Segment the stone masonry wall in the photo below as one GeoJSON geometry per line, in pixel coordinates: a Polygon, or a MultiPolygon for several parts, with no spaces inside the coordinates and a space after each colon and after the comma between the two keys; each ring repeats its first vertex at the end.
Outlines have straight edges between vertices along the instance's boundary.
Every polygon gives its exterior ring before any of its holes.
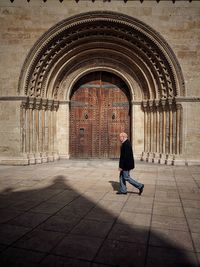
{"type": "Polygon", "coordinates": [[[200,1],[177,1],[174,3],[171,1],[161,1],[158,3],[155,1],[126,1],[128,2],[112,0],[109,3],[102,0],[92,2],[91,0],[81,0],[77,2],[74,0],[68,0],[61,3],[57,0],[48,0],[45,3],[41,0],[30,0],[29,4],[26,0],[16,0],[12,3],[8,0],[1,0],[0,3],[0,104],[0,157],[10,155],[16,155],[20,153],[20,128],[19,103],[13,99],[11,102],[1,100],[6,96],[17,96],[19,76],[25,59],[28,53],[38,39],[51,27],[57,23],[67,18],[84,12],[100,10],[109,10],[123,13],[141,20],[162,35],[174,52],[181,66],[185,82],[186,92],[186,97],[196,97],[193,102],[184,102],[183,122],[184,126],[183,131],[183,151],[187,158],[192,159],[198,158],[200,162],[200,144],[199,140],[200,124],[200,104],[199,106],[200,93],[200,1]]]}

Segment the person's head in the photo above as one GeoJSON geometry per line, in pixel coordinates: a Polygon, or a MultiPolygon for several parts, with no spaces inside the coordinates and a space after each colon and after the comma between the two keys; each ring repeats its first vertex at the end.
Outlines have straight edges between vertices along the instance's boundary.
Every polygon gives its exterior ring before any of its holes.
{"type": "Polygon", "coordinates": [[[123,142],[127,140],[128,136],[125,132],[121,132],[123,133],[120,133],[119,137],[121,142],[123,143],[123,142]]]}

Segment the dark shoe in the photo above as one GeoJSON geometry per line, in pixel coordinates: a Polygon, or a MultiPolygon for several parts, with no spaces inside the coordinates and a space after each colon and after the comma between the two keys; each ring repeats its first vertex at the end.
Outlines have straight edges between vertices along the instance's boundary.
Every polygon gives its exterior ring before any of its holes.
{"type": "Polygon", "coordinates": [[[144,185],[142,185],[142,186],[139,190],[139,195],[141,195],[143,191],[144,187],[144,185]]]}
{"type": "Polygon", "coordinates": [[[128,192],[122,193],[124,192],[118,192],[115,194],[122,194],[126,195],[127,193],[128,192]]]}

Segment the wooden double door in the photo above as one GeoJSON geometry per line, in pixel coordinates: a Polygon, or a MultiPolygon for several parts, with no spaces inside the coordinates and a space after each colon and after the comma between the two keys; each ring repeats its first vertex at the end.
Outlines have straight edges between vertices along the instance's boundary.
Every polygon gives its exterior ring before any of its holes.
{"type": "Polygon", "coordinates": [[[82,78],[79,81],[74,87],[71,97],[70,106],[70,156],[74,158],[119,158],[120,148],[119,134],[124,131],[130,134],[130,110],[129,97],[127,87],[123,81],[119,77],[107,72],[93,72],[82,78]]]}

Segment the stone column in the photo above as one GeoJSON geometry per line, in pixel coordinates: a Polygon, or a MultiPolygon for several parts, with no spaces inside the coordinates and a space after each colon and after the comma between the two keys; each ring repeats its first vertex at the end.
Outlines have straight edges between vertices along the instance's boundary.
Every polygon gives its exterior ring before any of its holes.
{"type": "Polygon", "coordinates": [[[147,103],[145,100],[143,103],[144,117],[144,151],[147,152],[147,103]]]}
{"type": "Polygon", "coordinates": [[[27,128],[26,121],[26,116],[27,104],[27,100],[23,100],[21,104],[21,110],[20,117],[21,133],[21,151],[24,155],[26,152],[26,126],[27,128]]]}
{"type": "Polygon", "coordinates": [[[141,160],[144,161],[145,161],[147,157],[146,153],[147,151],[147,101],[143,101],[142,103],[142,107],[144,114],[144,151],[142,153],[141,160]]]}
{"type": "Polygon", "coordinates": [[[154,112],[153,100],[149,100],[149,109],[150,117],[149,115],[150,119],[150,138],[149,153],[149,161],[152,162],[154,161],[154,152],[153,154],[154,150],[154,114],[153,110],[154,112]]]}
{"type": "Polygon", "coordinates": [[[172,98],[169,98],[168,101],[168,109],[167,114],[168,118],[167,123],[167,134],[166,151],[167,152],[166,159],[166,164],[171,165],[172,165],[174,160],[173,153],[173,111],[172,113],[173,107],[173,103],[172,98]]]}
{"type": "Polygon", "coordinates": [[[150,126],[151,128],[150,119],[150,108],[149,103],[148,101],[147,112],[147,150],[148,154],[150,151],[150,140],[151,142],[150,133],[151,135],[150,126]]]}
{"type": "Polygon", "coordinates": [[[158,162],[160,149],[160,116],[159,112],[160,106],[160,102],[157,98],[155,101],[155,117],[156,123],[155,130],[156,136],[155,151],[155,161],[158,162]]]}
{"type": "Polygon", "coordinates": [[[66,109],[65,119],[66,123],[67,137],[66,135],[67,140],[66,138],[67,142],[66,144],[67,146],[67,157],[68,159],[70,155],[69,152],[69,144],[70,132],[70,128],[69,130],[70,126],[69,123],[70,119],[69,121],[70,115],[70,102],[67,102],[66,109]]]}
{"type": "Polygon", "coordinates": [[[60,159],[59,158],[57,144],[57,112],[59,105],[59,101],[54,100],[53,107],[53,152],[54,160],[60,159]]]}
{"type": "Polygon", "coordinates": [[[58,129],[57,127],[57,146],[59,153],[59,157],[62,158],[68,159],[69,157],[69,102],[67,101],[64,103],[59,104],[59,108],[57,112],[57,119],[59,127],[58,129]]]}
{"type": "Polygon", "coordinates": [[[38,149],[40,154],[41,160],[42,163],[42,111],[43,113],[42,108],[42,100],[41,98],[41,103],[39,111],[39,144],[38,149]]]}
{"type": "Polygon", "coordinates": [[[172,153],[175,154],[176,154],[176,142],[177,144],[176,137],[176,104],[174,104],[172,108],[173,108],[172,111],[173,122],[172,137],[173,138],[172,145],[172,153]]]}
{"type": "Polygon", "coordinates": [[[166,100],[164,99],[161,100],[162,110],[162,151],[161,149],[162,154],[160,154],[160,163],[163,164],[165,163],[166,157],[165,152],[166,154],[166,100]]]}
{"type": "Polygon", "coordinates": [[[181,150],[181,137],[180,139],[181,129],[180,131],[181,127],[180,128],[181,124],[181,104],[177,104],[176,122],[176,137],[177,143],[176,150],[176,154],[180,154],[181,150]]]}
{"type": "Polygon", "coordinates": [[[47,153],[46,146],[46,140],[48,137],[46,134],[46,117],[47,103],[47,99],[42,99],[42,108],[41,112],[42,114],[41,119],[42,135],[42,139],[41,137],[42,141],[41,143],[42,151],[42,162],[47,162],[47,155],[46,151],[47,153]]]}
{"type": "Polygon", "coordinates": [[[33,116],[34,102],[34,98],[29,98],[29,164],[35,164],[35,159],[33,151],[34,143],[33,130],[34,132],[33,123],[33,116]]]}
{"type": "Polygon", "coordinates": [[[39,135],[40,127],[39,115],[39,111],[41,107],[41,99],[36,99],[35,106],[35,113],[34,111],[35,115],[35,155],[36,163],[40,163],[42,162],[40,152],[39,150],[40,146],[39,140],[40,141],[39,135]]]}
{"type": "Polygon", "coordinates": [[[53,123],[52,122],[52,110],[53,100],[48,100],[47,114],[48,122],[48,161],[53,161],[53,157],[52,144],[52,136],[53,138],[52,127],[53,123]]]}
{"type": "Polygon", "coordinates": [[[162,129],[162,152],[164,155],[166,151],[165,146],[166,148],[166,110],[165,108],[166,102],[165,100],[161,100],[163,114],[162,129]]]}
{"type": "Polygon", "coordinates": [[[170,121],[169,123],[169,110],[168,101],[166,101],[165,109],[166,119],[166,131],[165,129],[166,133],[165,148],[165,152],[167,156],[169,153],[169,137],[170,139],[169,125],[170,121]]]}
{"type": "Polygon", "coordinates": [[[168,99],[169,107],[169,153],[172,154],[173,154],[173,111],[172,113],[173,108],[172,103],[173,105],[172,100],[173,99],[168,99]]]}
{"type": "Polygon", "coordinates": [[[162,154],[162,150],[163,136],[163,111],[161,102],[160,101],[159,110],[159,123],[160,121],[159,125],[160,123],[159,132],[159,151],[160,155],[162,154]]]}

